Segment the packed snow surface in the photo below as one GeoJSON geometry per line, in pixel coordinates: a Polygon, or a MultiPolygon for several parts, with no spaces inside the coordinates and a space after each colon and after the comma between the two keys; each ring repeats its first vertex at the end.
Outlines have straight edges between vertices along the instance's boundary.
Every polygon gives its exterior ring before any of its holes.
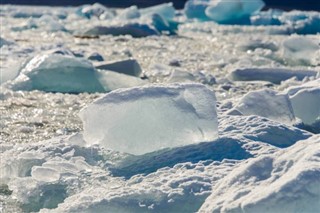
{"type": "Polygon", "coordinates": [[[106,148],[119,151],[138,155],[166,148],[186,145],[194,143],[205,142],[211,141],[217,137],[217,118],[214,92],[200,84],[177,84],[175,85],[162,85],[150,86],[114,91],[97,100],[80,112],[80,116],[84,125],[84,137],[88,144],[97,143],[106,148]]]}
{"type": "Polygon", "coordinates": [[[296,212],[307,213],[320,212],[319,189],[320,77],[320,12],[262,10],[263,1],[188,0],[183,10],[175,10],[170,2],[148,8],[108,8],[98,3],[76,7],[49,7],[1,5],[0,69],[0,212],[134,212],[296,212]]]}

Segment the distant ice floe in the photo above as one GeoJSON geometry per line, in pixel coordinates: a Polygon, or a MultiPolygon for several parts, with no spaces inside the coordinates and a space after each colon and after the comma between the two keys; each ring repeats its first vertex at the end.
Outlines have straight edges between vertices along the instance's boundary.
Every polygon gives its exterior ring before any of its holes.
{"type": "Polygon", "coordinates": [[[288,148],[274,154],[257,157],[257,158],[243,163],[235,169],[227,176],[218,182],[210,195],[199,210],[199,212],[280,212],[292,212],[296,211],[307,212],[316,212],[320,207],[319,201],[320,197],[319,183],[320,171],[319,165],[320,161],[319,156],[319,149],[314,148],[320,145],[320,137],[317,135],[306,140],[300,141],[288,148]]]}
{"type": "Polygon", "coordinates": [[[139,155],[161,149],[214,140],[217,136],[217,117],[215,107],[215,97],[213,92],[201,84],[174,84],[172,85],[156,85],[115,91],[106,95],[89,105],[80,112],[80,116],[84,124],[84,137],[88,144],[92,144],[96,143],[106,148],[110,149],[139,155]]]}
{"type": "MultiPolygon", "coordinates": [[[[86,92],[90,93],[99,92],[108,92],[120,88],[124,88],[143,85],[148,83],[137,77],[141,74],[141,69],[137,61],[132,59],[128,60],[105,62],[96,65],[97,69],[94,66],[90,61],[84,58],[74,57],[73,53],[66,49],[53,49],[44,54],[37,55],[23,64],[19,71],[10,73],[4,72],[5,87],[15,90],[38,90],[47,92],[78,93],[86,92]]],[[[12,69],[8,69],[8,71],[12,71],[12,69]]]]}
{"type": "Polygon", "coordinates": [[[240,81],[268,81],[276,84],[280,84],[281,82],[289,79],[294,77],[298,80],[302,81],[304,79],[308,77],[316,77],[318,73],[317,71],[309,70],[302,70],[283,68],[244,68],[240,69],[237,69],[231,72],[230,76],[233,80],[240,81]]]}

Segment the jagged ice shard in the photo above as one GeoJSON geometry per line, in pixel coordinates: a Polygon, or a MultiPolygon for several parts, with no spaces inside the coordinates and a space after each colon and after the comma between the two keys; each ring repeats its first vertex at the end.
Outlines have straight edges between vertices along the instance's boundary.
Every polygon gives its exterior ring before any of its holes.
{"type": "Polygon", "coordinates": [[[139,155],[166,148],[182,146],[202,142],[206,142],[211,141],[217,138],[218,127],[216,109],[216,102],[214,93],[202,84],[170,84],[166,85],[154,85],[129,89],[117,90],[106,95],[89,105],[79,113],[84,125],[84,137],[88,145],[97,143],[108,149],[139,155]]]}

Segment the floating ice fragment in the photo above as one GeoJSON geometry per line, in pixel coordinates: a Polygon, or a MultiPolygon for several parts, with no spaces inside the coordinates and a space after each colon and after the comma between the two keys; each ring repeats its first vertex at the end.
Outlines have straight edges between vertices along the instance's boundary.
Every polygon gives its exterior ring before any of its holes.
{"type": "Polygon", "coordinates": [[[314,77],[316,76],[318,72],[317,71],[309,70],[296,70],[284,68],[246,68],[242,69],[237,69],[232,72],[230,76],[233,80],[240,81],[258,81],[256,80],[264,81],[268,81],[276,84],[280,84],[281,82],[289,79],[295,77],[299,80],[301,81],[302,80],[306,77],[314,77]]]}
{"type": "Polygon", "coordinates": [[[95,63],[95,67],[98,69],[106,70],[110,70],[115,72],[122,73],[128,75],[139,77],[142,71],[140,66],[136,59],[128,59],[126,60],[122,60],[109,62],[95,63]]]}
{"type": "Polygon", "coordinates": [[[313,212],[320,208],[320,190],[319,186],[320,182],[319,154],[320,137],[317,135],[306,140],[300,141],[285,150],[272,154],[261,156],[250,161],[245,162],[222,179],[215,184],[215,188],[199,210],[199,212],[249,212],[247,213],[262,212],[270,213],[273,212],[293,212],[297,211],[306,212],[313,212]]]}
{"type": "Polygon", "coordinates": [[[25,67],[23,67],[18,77],[11,82],[9,82],[13,90],[40,90],[50,92],[65,92],[69,93],[92,92],[103,92],[104,90],[96,76],[96,71],[92,64],[89,61],[65,55],[61,55],[55,54],[49,55],[43,54],[45,55],[37,55],[27,63],[25,67]]]}
{"type": "Polygon", "coordinates": [[[177,30],[178,30],[178,22],[173,21],[171,20],[167,20],[160,15],[158,14],[154,14],[152,17],[152,23],[153,25],[157,30],[158,31],[165,34],[171,35],[175,35],[177,30]]]}
{"type": "Polygon", "coordinates": [[[31,175],[35,180],[45,182],[54,182],[59,180],[60,176],[59,172],[51,168],[48,168],[40,166],[36,166],[32,167],[31,175]]]}
{"type": "Polygon", "coordinates": [[[84,32],[83,35],[91,36],[102,35],[112,35],[116,36],[123,35],[130,35],[133,37],[144,37],[149,36],[156,35],[160,34],[154,29],[147,24],[131,23],[126,23],[128,24],[121,25],[101,26],[96,26],[92,27],[84,32]]]}
{"type": "Polygon", "coordinates": [[[245,0],[234,1],[224,0],[213,0],[211,1],[210,1],[208,6],[205,10],[205,14],[211,19],[217,22],[217,23],[226,24],[244,24],[249,23],[249,19],[250,15],[256,12],[261,10],[264,6],[264,2],[261,0],[253,0],[249,1],[245,0]]]}
{"type": "Polygon", "coordinates": [[[79,113],[84,125],[84,137],[88,145],[97,143],[106,148],[118,151],[139,155],[161,149],[187,145],[207,141],[211,141],[217,137],[217,117],[215,107],[215,97],[213,92],[201,84],[171,84],[167,85],[156,85],[129,89],[117,90],[108,94],[89,105],[79,113]]]}
{"type": "Polygon", "coordinates": [[[267,89],[251,92],[250,92],[244,96],[236,106],[235,109],[245,115],[257,115],[271,119],[277,121],[281,123],[289,124],[289,125],[295,122],[295,118],[291,104],[288,96],[286,95],[278,94],[274,91],[267,89]]]}

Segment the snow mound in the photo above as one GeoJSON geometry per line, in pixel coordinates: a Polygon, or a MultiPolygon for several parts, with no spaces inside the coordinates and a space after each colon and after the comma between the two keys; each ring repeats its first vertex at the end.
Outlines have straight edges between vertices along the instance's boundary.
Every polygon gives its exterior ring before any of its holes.
{"type": "Polygon", "coordinates": [[[84,125],[84,137],[88,145],[97,143],[106,148],[123,152],[139,155],[165,148],[188,145],[201,142],[212,141],[217,137],[217,117],[215,105],[215,96],[213,92],[201,84],[175,84],[171,85],[155,85],[115,91],[108,94],[89,105],[79,113],[84,125]]]}
{"type": "Polygon", "coordinates": [[[290,126],[258,116],[254,115],[248,116],[226,115],[222,115],[219,119],[219,136],[222,137],[237,137],[235,138],[243,137],[251,140],[257,142],[254,147],[256,148],[260,147],[261,142],[269,144],[278,147],[287,147],[292,145],[296,143],[297,141],[309,138],[312,134],[306,131],[290,126]]]}
{"type": "Polygon", "coordinates": [[[320,153],[318,148],[320,144],[320,137],[317,135],[306,140],[298,142],[291,147],[277,153],[270,155],[261,156],[255,159],[247,161],[234,170],[227,176],[219,181],[215,186],[212,193],[207,199],[198,212],[280,212],[316,212],[320,207],[319,199],[320,199],[320,176],[319,159],[320,153]]]}
{"type": "Polygon", "coordinates": [[[282,68],[245,68],[243,69],[237,69],[233,71],[232,71],[230,75],[233,80],[240,81],[257,81],[255,80],[268,81],[276,84],[280,84],[281,82],[294,77],[301,81],[302,80],[306,77],[313,77],[317,76],[318,71],[308,70],[298,70],[282,68]]]}
{"type": "Polygon", "coordinates": [[[14,90],[40,90],[48,92],[62,92],[69,93],[92,92],[103,92],[104,90],[96,76],[96,70],[90,62],[86,60],[73,57],[67,55],[51,54],[46,54],[42,55],[38,55],[31,59],[22,69],[18,77],[11,82],[9,82],[14,90]]]}
{"type": "Polygon", "coordinates": [[[233,109],[238,111],[244,115],[258,115],[264,117],[283,123],[291,125],[295,122],[295,118],[294,114],[289,98],[286,94],[278,94],[274,91],[267,89],[251,92],[250,92],[243,97],[242,98],[233,109]]]}

